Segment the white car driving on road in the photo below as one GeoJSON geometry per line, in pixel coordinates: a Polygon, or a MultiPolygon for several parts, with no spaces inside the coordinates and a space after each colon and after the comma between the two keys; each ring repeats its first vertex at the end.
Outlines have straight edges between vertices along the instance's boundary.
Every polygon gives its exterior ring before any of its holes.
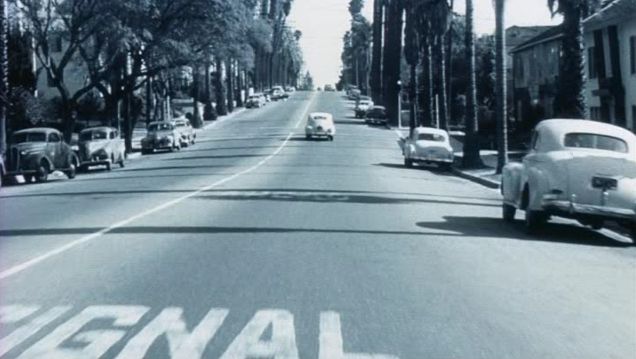
{"type": "Polygon", "coordinates": [[[426,127],[415,128],[411,136],[405,138],[401,138],[397,141],[402,150],[404,157],[404,163],[407,168],[411,168],[416,163],[437,164],[441,169],[449,170],[454,160],[454,155],[452,147],[450,143],[450,137],[447,131],[441,129],[426,127]]]}
{"type": "Polygon", "coordinates": [[[325,137],[332,142],[336,133],[336,130],[332,115],[328,113],[317,112],[309,114],[307,122],[305,129],[307,139],[311,139],[314,137],[325,137]]]}
{"type": "Polygon", "coordinates": [[[569,217],[595,229],[603,228],[605,222],[611,220],[623,225],[631,231],[632,239],[636,234],[636,135],[625,129],[612,125],[595,121],[554,119],[544,121],[538,124],[533,135],[530,152],[524,158],[522,163],[511,163],[504,168],[502,180],[503,208],[503,216],[506,221],[513,221],[517,209],[525,210],[525,222],[528,232],[535,232],[552,216],[569,217]]]}

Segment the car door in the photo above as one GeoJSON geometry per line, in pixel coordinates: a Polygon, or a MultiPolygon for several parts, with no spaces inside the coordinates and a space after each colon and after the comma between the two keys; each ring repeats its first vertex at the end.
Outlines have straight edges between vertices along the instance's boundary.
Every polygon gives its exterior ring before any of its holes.
{"type": "Polygon", "coordinates": [[[46,155],[52,163],[55,168],[64,168],[64,160],[62,157],[62,149],[61,147],[62,143],[62,139],[61,135],[56,132],[52,132],[48,134],[46,150],[46,155]]]}

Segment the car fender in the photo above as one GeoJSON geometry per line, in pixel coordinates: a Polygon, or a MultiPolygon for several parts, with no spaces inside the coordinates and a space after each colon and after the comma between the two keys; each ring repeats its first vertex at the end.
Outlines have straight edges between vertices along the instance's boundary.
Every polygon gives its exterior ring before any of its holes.
{"type": "Polygon", "coordinates": [[[502,175],[502,181],[501,192],[505,202],[516,205],[518,207],[520,206],[521,202],[523,188],[522,183],[523,164],[519,163],[510,163],[504,167],[502,175]]]}
{"type": "Polygon", "coordinates": [[[533,210],[542,210],[542,200],[543,196],[549,189],[548,178],[541,168],[534,166],[533,167],[527,168],[525,172],[526,178],[524,188],[524,190],[529,189],[529,194],[527,208],[533,210]]]}

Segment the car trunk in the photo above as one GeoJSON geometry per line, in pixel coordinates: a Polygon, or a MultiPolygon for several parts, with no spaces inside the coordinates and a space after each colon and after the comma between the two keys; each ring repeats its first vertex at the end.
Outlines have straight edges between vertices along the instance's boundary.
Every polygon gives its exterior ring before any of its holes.
{"type": "Polygon", "coordinates": [[[627,159],[623,154],[607,152],[592,155],[588,152],[572,151],[572,159],[568,161],[569,183],[568,198],[578,204],[614,207],[633,208],[636,203],[636,189],[634,185],[636,181],[636,163],[627,159]]]}
{"type": "Polygon", "coordinates": [[[449,151],[445,146],[443,142],[429,141],[423,140],[419,140],[415,142],[418,155],[423,156],[446,159],[448,157],[449,151]]]}
{"type": "Polygon", "coordinates": [[[313,122],[313,126],[311,127],[314,127],[316,131],[321,132],[327,131],[327,130],[331,128],[331,124],[329,120],[325,119],[313,119],[312,122],[313,122]]]}

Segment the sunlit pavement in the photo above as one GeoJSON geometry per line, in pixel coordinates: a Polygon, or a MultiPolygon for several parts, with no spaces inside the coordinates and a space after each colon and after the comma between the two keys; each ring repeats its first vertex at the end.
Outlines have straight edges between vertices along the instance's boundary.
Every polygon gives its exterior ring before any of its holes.
{"type": "Polygon", "coordinates": [[[367,126],[352,117],[351,105],[338,93],[297,93],[289,100],[245,112],[199,133],[197,145],[175,153],[155,154],[130,162],[126,168],[80,175],[77,179],[3,188],[0,194],[0,244],[1,325],[0,358],[301,358],[306,359],[545,358],[633,358],[636,354],[636,248],[626,239],[608,232],[597,232],[566,222],[553,222],[540,237],[524,235],[521,223],[509,225],[500,220],[500,198],[498,192],[429,168],[404,169],[394,130],[367,126]],[[304,118],[309,111],[333,112],[338,132],[334,142],[304,140],[304,118]]]}

